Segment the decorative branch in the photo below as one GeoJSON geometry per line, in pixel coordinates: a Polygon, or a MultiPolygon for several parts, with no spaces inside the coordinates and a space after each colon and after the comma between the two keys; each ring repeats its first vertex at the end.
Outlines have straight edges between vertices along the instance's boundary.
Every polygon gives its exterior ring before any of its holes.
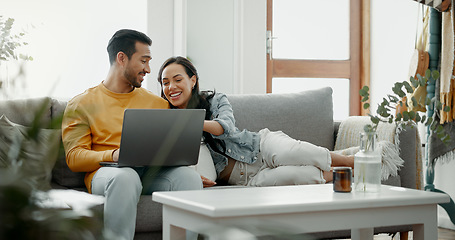
{"type": "MultiPolygon", "coordinates": [[[[406,93],[410,94],[414,92],[419,86],[426,87],[427,83],[434,83],[439,77],[439,72],[436,70],[431,71],[427,69],[424,76],[417,74],[417,79],[411,76],[410,81],[396,82],[392,88],[393,94],[392,95],[388,94],[378,106],[376,111],[376,115],[369,114],[371,120],[373,124],[364,126],[364,132],[376,131],[379,122],[391,123],[395,123],[398,127],[402,128],[411,122],[417,123],[421,123],[429,127],[432,132],[437,134],[443,143],[448,144],[451,140],[449,135],[437,121],[436,122],[432,116],[428,117],[417,110],[409,110],[394,114],[392,111],[399,105],[403,108],[403,102],[399,100],[406,97],[406,93]]],[[[443,107],[442,103],[435,97],[431,98],[425,97],[424,102],[425,106],[441,111],[450,112],[450,107],[448,106],[443,107]]],[[[359,92],[364,109],[368,109],[371,105],[368,103],[369,97],[369,90],[368,86],[364,86],[359,92]]],[[[417,106],[420,101],[413,96],[412,96],[410,100],[413,106],[417,106]]],[[[405,105],[409,108],[408,102],[406,100],[405,105]]],[[[439,111],[435,111],[436,114],[439,111]]]]}

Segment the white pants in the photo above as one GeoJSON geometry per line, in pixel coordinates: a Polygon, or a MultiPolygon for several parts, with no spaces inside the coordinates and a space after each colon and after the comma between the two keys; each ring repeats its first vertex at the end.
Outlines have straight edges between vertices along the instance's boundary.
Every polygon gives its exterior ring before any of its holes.
{"type": "Polygon", "coordinates": [[[325,148],[317,146],[307,142],[296,140],[292,138],[280,131],[272,132],[266,128],[258,132],[261,136],[260,151],[257,162],[250,164],[246,164],[237,160],[229,179],[230,184],[238,185],[261,186],[296,185],[325,183],[323,176],[323,171],[330,171],[331,163],[331,159],[329,150],[325,148]]]}

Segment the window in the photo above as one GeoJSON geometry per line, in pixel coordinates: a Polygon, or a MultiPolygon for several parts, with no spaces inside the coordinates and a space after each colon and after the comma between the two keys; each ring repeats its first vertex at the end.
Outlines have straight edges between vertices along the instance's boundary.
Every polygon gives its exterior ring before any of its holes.
{"type": "Polygon", "coordinates": [[[342,119],[350,115],[358,115],[362,113],[358,91],[361,86],[369,84],[369,1],[359,0],[329,0],[325,1],[305,0],[282,0],[278,1],[268,0],[267,26],[268,32],[267,77],[267,92],[278,92],[301,91],[330,85],[334,91],[334,119],[342,119]]]}

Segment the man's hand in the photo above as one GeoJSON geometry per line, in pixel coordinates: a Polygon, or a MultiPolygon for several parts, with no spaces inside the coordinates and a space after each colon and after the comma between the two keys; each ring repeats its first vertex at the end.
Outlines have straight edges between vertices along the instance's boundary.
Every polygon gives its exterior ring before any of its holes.
{"type": "Polygon", "coordinates": [[[201,176],[202,181],[203,185],[204,188],[208,187],[212,187],[212,186],[216,185],[216,182],[212,181],[209,179],[203,176],[201,176]]]}
{"type": "Polygon", "coordinates": [[[112,153],[112,157],[114,162],[118,162],[119,156],[119,149],[118,149],[114,150],[114,152],[112,153]]]}

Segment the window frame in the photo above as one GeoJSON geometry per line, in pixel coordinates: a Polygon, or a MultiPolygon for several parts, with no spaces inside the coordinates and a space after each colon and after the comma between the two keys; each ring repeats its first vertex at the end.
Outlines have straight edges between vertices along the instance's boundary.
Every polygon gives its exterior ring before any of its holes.
{"type": "MultiPolygon", "coordinates": [[[[274,59],[271,52],[266,54],[267,60],[267,76],[266,89],[267,93],[272,93],[272,80],[274,77],[305,78],[332,78],[349,79],[350,83],[349,116],[366,115],[368,111],[361,107],[361,99],[359,93],[361,86],[370,86],[370,0],[350,0],[350,56],[348,60],[306,60],[284,59],[274,59]]],[[[267,0],[267,30],[273,34],[273,0],[267,0]]]]}

